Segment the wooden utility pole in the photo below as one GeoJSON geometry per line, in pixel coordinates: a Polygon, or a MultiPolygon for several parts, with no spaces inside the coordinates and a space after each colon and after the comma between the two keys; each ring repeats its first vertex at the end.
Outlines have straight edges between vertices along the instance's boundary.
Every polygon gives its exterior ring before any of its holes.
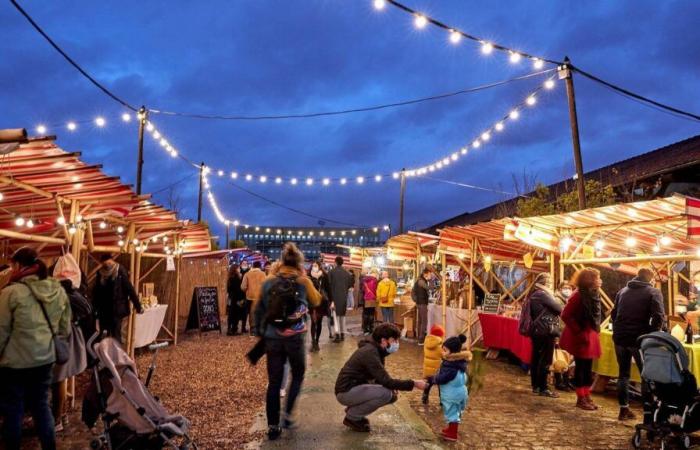
{"type": "Polygon", "coordinates": [[[146,124],[147,118],[147,111],[144,105],[139,110],[137,114],[137,118],[139,122],[138,139],[138,149],[137,168],[136,191],[137,195],[140,195],[142,191],[142,172],[144,161],[143,155],[143,151],[144,129],[146,124]]]}
{"type": "Polygon", "coordinates": [[[585,184],[579,134],[575,95],[573,80],[573,74],[569,58],[565,56],[564,65],[559,67],[559,78],[565,80],[568,100],[570,124],[571,128],[574,157],[576,168],[579,205],[579,209],[582,210],[586,208],[585,188],[585,184]]]}
{"type": "Polygon", "coordinates": [[[229,249],[230,247],[229,242],[230,242],[229,238],[230,222],[227,221],[225,224],[226,231],[225,238],[226,239],[225,244],[225,249],[229,249]]]}
{"type": "Polygon", "coordinates": [[[405,201],[406,179],[406,172],[403,168],[400,173],[400,208],[399,231],[399,235],[404,234],[404,213],[405,201]]]}
{"type": "Polygon", "coordinates": [[[198,210],[197,219],[198,223],[201,222],[202,208],[203,183],[204,173],[204,162],[201,162],[200,167],[199,182],[198,205],[198,210]]]}

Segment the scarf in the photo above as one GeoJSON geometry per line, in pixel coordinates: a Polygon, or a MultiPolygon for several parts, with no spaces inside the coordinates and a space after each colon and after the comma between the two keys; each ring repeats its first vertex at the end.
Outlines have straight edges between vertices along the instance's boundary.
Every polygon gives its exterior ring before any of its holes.
{"type": "Polygon", "coordinates": [[[22,267],[18,271],[13,271],[9,282],[17,282],[23,278],[28,276],[37,274],[39,270],[39,264],[34,264],[30,266],[22,267]]]}
{"type": "Polygon", "coordinates": [[[550,297],[554,298],[554,294],[552,290],[548,285],[544,285],[536,282],[535,287],[546,292],[550,297]]]}
{"type": "Polygon", "coordinates": [[[116,263],[111,266],[103,266],[99,271],[100,275],[101,275],[100,279],[101,285],[105,285],[109,279],[109,281],[114,281],[118,273],[119,265],[120,264],[116,263]]]}
{"type": "Polygon", "coordinates": [[[600,296],[597,288],[589,289],[580,290],[580,293],[583,310],[582,325],[590,325],[596,332],[600,332],[600,326],[602,319],[602,308],[600,296]]]}

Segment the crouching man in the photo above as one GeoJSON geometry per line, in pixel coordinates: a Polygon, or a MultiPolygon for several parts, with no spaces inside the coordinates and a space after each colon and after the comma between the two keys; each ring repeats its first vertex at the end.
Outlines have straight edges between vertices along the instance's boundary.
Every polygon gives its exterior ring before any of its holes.
{"type": "Polygon", "coordinates": [[[400,331],[394,324],[384,323],[375,328],[370,336],[359,342],[358,348],[345,364],[341,370],[336,381],[335,392],[337,400],[346,407],[346,415],[342,423],[354,431],[363,432],[369,432],[370,428],[367,416],[381,407],[396,401],[397,397],[396,391],[410,391],[416,388],[422,390],[426,389],[426,382],[422,380],[401,380],[393,379],[387,372],[384,366],[386,356],[399,350],[400,331]]]}

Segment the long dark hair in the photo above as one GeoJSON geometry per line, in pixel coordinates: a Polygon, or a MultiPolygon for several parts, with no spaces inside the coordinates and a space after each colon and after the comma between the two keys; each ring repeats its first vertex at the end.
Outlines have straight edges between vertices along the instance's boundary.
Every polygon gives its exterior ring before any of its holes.
{"type": "Polygon", "coordinates": [[[239,278],[241,277],[238,264],[232,264],[229,269],[228,274],[228,279],[230,279],[234,277],[239,278]]]}
{"type": "Polygon", "coordinates": [[[599,332],[600,324],[602,320],[602,306],[597,285],[597,281],[600,277],[600,273],[597,269],[589,268],[585,268],[575,273],[572,283],[577,286],[583,308],[584,316],[582,317],[581,324],[590,324],[592,328],[599,332]]]}
{"type": "Polygon", "coordinates": [[[27,247],[22,247],[15,252],[11,257],[11,261],[18,264],[23,268],[35,266],[38,266],[38,270],[36,274],[41,281],[48,277],[48,270],[46,264],[38,258],[38,254],[34,249],[27,247]]]}

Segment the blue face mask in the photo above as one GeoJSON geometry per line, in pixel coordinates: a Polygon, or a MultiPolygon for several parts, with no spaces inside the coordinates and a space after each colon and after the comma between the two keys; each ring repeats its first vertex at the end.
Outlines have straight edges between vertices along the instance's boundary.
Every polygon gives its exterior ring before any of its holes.
{"type": "Polygon", "coordinates": [[[399,349],[399,342],[396,341],[392,343],[386,348],[387,353],[391,354],[397,352],[399,349]]]}

